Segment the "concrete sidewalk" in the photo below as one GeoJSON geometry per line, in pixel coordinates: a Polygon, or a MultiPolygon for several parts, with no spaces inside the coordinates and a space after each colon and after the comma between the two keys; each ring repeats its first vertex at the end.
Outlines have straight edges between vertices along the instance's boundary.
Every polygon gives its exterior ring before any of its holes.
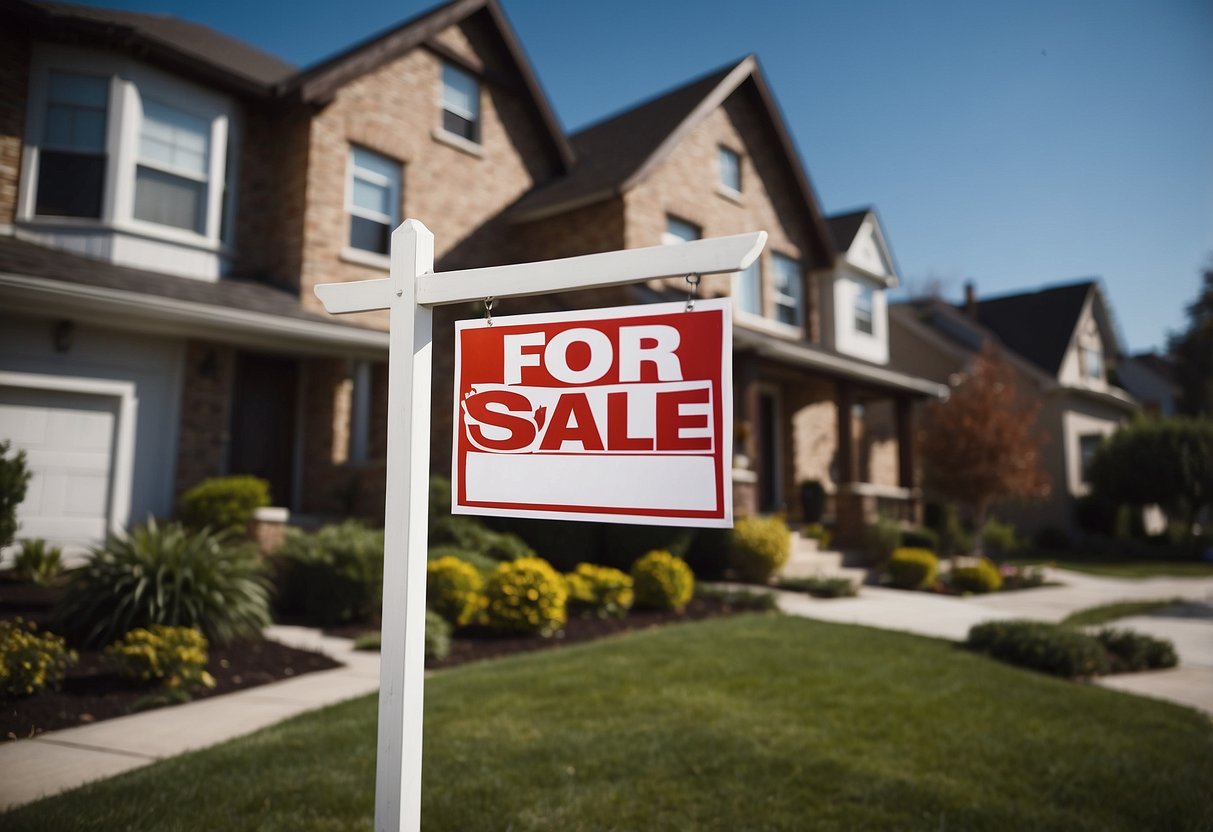
{"type": "MultiPolygon", "coordinates": [[[[346,664],[341,668],[318,672],[224,696],[55,732],[0,745],[0,810],[178,755],[242,736],[299,714],[377,690],[379,678],[379,654],[354,651],[350,640],[327,637],[307,628],[275,626],[266,631],[267,637],[295,647],[323,652],[346,664]]],[[[1182,665],[1174,670],[1106,678],[1101,685],[1199,708],[1213,716],[1213,579],[1117,580],[1055,570],[1051,578],[1065,585],[991,596],[951,597],[864,586],[858,598],[823,600],[792,592],[776,592],[780,608],[788,614],[962,641],[973,624],[994,619],[1022,617],[1056,621],[1076,610],[1118,600],[1141,600],[1178,597],[1193,600],[1184,617],[1151,616],[1128,619],[1117,624],[1175,641],[1182,665]]]]}
{"type": "Polygon", "coordinates": [[[346,665],[332,670],[320,671],[218,697],[48,733],[29,739],[0,744],[0,809],[18,805],[174,756],[229,740],[278,723],[293,716],[377,690],[379,682],[379,653],[354,651],[350,640],[326,637],[316,631],[298,627],[273,626],[266,631],[266,637],[290,646],[325,653],[346,665]]]}

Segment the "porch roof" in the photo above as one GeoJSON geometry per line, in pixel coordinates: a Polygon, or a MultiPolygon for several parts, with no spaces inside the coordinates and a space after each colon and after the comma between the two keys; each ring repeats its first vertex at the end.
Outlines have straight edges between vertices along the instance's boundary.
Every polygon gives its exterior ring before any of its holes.
{"type": "Polygon", "coordinates": [[[733,329],[734,348],[787,364],[812,370],[836,377],[852,379],[883,390],[936,398],[944,398],[948,386],[922,378],[852,358],[805,343],[791,341],[739,326],[733,329]]]}

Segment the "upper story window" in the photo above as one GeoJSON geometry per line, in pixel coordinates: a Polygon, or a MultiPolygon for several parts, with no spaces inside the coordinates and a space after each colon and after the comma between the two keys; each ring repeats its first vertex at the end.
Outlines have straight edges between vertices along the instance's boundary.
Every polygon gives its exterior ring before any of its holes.
{"type": "Polygon", "coordinates": [[[39,177],[35,202],[35,213],[46,216],[100,218],[107,162],[106,137],[109,91],[109,80],[102,77],[55,71],[47,72],[46,95],[40,145],[41,173],[39,177]]]}
{"type": "Polygon", "coordinates": [[[142,101],[143,115],[139,137],[139,149],[135,177],[133,216],[138,219],[204,234],[206,229],[207,196],[210,172],[210,124],[204,119],[146,96],[142,101]]]}
{"type": "Polygon", "coordinates": [[[351,147],[347,196],[350,219],[349,244],[351,248],[382,254],[388,254],[392,230],[399,224],[401,200],[401,167],[399,163],[385,156],[360,147],[351,147]]]}
{"type": "Polygon", "coordinates": [[[854,302],[854,326],[856,331],[870,335],[874,334],[874,308],[875,290],[869,284],[857,284],[854,302]]]}
{"type": "Polygon", "coordinates": [[[799,261],[776,252],[772,257],[773,273],[773,297],[775,309],[775,320],[793,326],[803,326],[804,320],[803,284],[799,261]]]}
{"type": "Polygon", "coordinates": [[[234,223],[235,194],[231,184],[237,177],[237,104],[228,97],[136,61],[109,53],[42,44],[35,46],[31,64],[29,100],[17,215],[18,233],[32,232],[48,245],[79,249],[81,239],[93,244],[108,234],[110,244],[97,247],[112,261],[141,268],[208,279],[218,279],[230,254],[224,246],[234,223]],[[138,244],[118,243],[137,238],[138,244]]]}
{"type": "Polygon", "coordinates": [[[738,310],[742,312],[757,316],[762,316],[763,312],[761,281],[760,258],[757,258],[745,271],[738,273],[735,296],[738,310]]]}
{"type": "Polygon", "coordinates": [[[741,193],[741,159],[738,153],[725,146],[719,146],[718,151],[718,158],[720,178],[720,186],[727,191],[734,193],[741,193]]]}
{"type": "Polygon", "coordinates": [[[701,229],[692,223],[670,216],[667,220],[667,228],[662,240],[663,244],[668,244],[698,240],[702,237],[701,229]]]}
{"type": "Polygon", "coordinates": [[[1102,352],[1098,346],[1084,346],[1081,351],[1081,355],[1082,371],[1085,377],[1091,380],[1103,380],[1103,359],[1102,352]]]}
{"type": "Polygon", "coordinates": [[[475,143],[480,142],[480,90],[478,80],[470,73],[448,62],[444,62],[442,80],[442,127],[445,131],[475,143]]]}

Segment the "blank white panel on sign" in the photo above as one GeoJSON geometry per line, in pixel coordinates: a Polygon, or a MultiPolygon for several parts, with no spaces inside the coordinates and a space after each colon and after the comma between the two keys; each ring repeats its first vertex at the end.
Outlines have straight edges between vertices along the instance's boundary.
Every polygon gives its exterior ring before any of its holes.
{"type": "Polygon", "coordinates": [[[538,507],[607,507],[640,510],[659,508],[698,511],[716,511],[717,502],[714,460],[710,457],[679,456],[611,456],[503,455],[472,452],[466,455],[467,498],[474,502],[515,504],[523,503],[538,507]]]}

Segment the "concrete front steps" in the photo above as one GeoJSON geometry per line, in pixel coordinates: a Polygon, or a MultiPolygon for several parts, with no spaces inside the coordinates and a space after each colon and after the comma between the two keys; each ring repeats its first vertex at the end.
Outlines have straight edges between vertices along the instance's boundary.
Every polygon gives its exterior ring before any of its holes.
{"type": "Polygon", "coordinates": [[[846,577],[861,585],[866,579],[868,569],[861,567],[847,565],[844,553],[837,551],[821,550],[816,539],[804,536],[797,530],[793,530],[792,535],[793,539],[792,550],[789,560],[779,574],[781,577],[792,578],[821,577],[846,577]]]}

